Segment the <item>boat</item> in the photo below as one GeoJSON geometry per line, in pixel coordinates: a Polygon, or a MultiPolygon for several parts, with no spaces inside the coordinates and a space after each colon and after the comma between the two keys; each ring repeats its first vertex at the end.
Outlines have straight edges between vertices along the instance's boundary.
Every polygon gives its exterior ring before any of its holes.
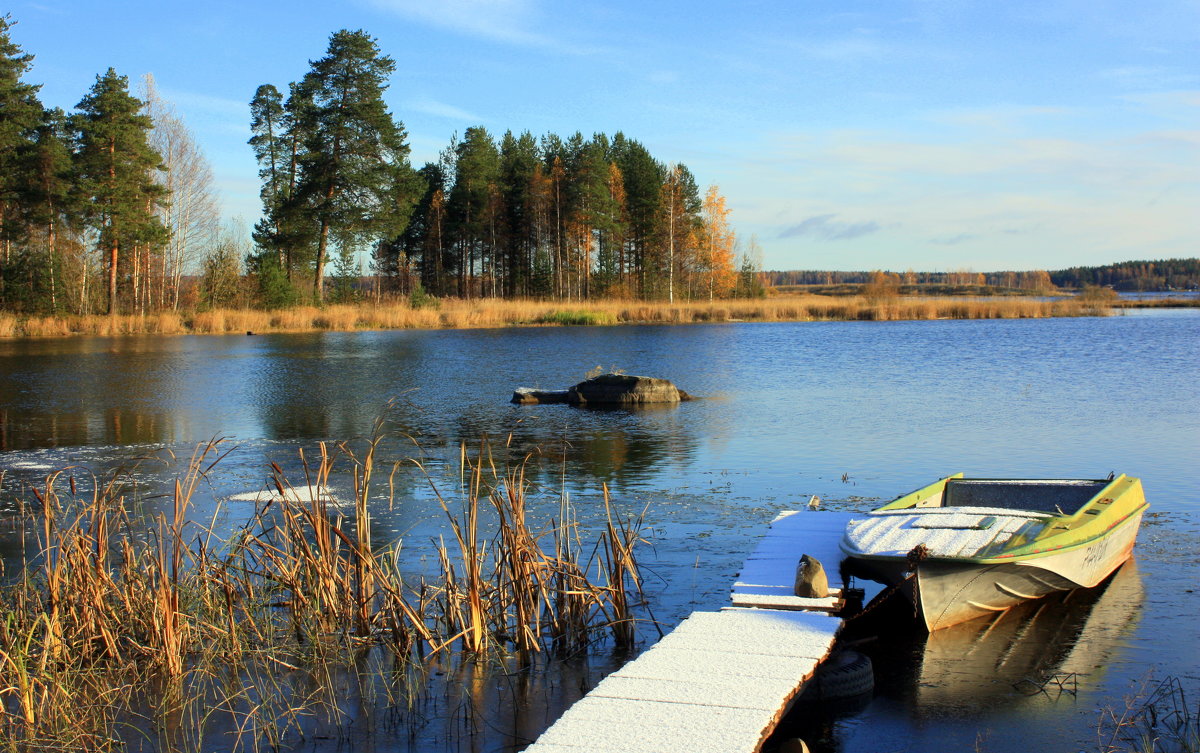
{"type": "Polygon", "coordinates": [[[1103,480],[1069,479],[968,479],[959,473],[903,496],[847,524],[840,546],[848,573],[876,580],[902,590],[912,601],[919,618],[930,632],[1006,610],[1017,604],[1058,591],[1094,587],[1102,582],[1130,557],[1146,504],[1140,480],[1123,474],[1103,480]]]}

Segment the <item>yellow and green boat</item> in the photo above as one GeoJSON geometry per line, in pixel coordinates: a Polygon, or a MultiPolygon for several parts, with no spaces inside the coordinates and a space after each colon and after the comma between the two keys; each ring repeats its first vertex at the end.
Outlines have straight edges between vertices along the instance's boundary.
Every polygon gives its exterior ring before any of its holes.
{"type": "Polygon", "coordinates": [[[1146,504],[1140,480],[1124,475],[1102,480],[1068,479],[967,479],[958,473],[913,492],[848,523],[841,545],[852,573],[898,586],[911,598],[927,629],[931,631],[1005,610],[1021,602],[1059,591],[1098,585],[1129,559],[1146,504]]]}

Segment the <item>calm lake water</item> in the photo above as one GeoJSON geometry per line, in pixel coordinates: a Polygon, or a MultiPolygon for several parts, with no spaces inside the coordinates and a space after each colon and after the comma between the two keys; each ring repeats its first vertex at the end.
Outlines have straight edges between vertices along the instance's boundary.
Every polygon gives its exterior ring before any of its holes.
{"type": "MultiPolygon", "coordinates": [[[[1184,310],[1079,319],[870,323],[802,323],[337,333],[292,335],[96,338],[0,342],[0,470],[5,471],[0,509],[53,468],[79,463],[99,473],[167,447],[184,456],[192,444],[220,435],[236,446],[205,493],[210,501],[262,488],[270,460],[295,470],[296,447],[313,448],[318,440],[362,438],[393,398],[384,460],[404,459],[419,445],[431,469],[449,467],[461,442],[475,443],[485,434],[522,450],[542,449],[538,478],[548,487],[535,504],[550,511],[563,483],[586,518],[596,508],[603,482],[626,510],[648,508],[650,546],[642,554],[654,615],[669,628],[693,610],[720,608],[741,560],[778,510],[799,508],[815,493],[830,508],[864,510],[953,472],[996,477],[1105,477],[1112,471],[1141,477],[1151,508],[1138,540],[1136,562],[1101,592],[1020,614],[983,640],[976,629],[926,640],[899,629],[877,636],[871,649],[881,676],[874,700],[837,714],[801,714],[788,723],[828,751],[980,750],[1094,750],[1098,708],[1119,702],[1137,681],[1177,674],[1195,691],[1200,684],[1200,481],[1200,312],[1184,310]],[[566,388],[597,366],[669,378],[702,400],[652,411],[590,411],[561,406],[516,407],[507,403],[514,386],[566,388]],[[1031,692],[1027,681],[1074,672],[1079,678],[1072,692],[1031,692]]],[[[404,470],[395,508],[377,511],[375,541],[404,535],[418,552],[443,525],[419,478],[404,470]]],[[[554,719],[565,698],[495,733],[485,745],[434,735],[415,749],[515,750],[554,719]]],[[[171,478],[179,467],[145,462],[138,472],[149,487],[171,478]]],[[[18,535],[0,536],[0,558],[19,557],[18,535]]],[[[250,507],[233,501],[221,513],[231,527],[250,507]]]]}

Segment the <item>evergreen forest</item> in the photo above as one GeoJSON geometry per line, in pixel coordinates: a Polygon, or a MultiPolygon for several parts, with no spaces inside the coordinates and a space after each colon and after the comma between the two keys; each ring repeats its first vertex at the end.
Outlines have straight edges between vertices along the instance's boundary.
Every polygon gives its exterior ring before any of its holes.
{"type": "Polygon", "coordinates": [[[414,168],[404,125],[387,108],[384,98],[395,63],[364,30],[332,33],[327,51],[284,91],[268,82],[258,88],[249,104],[251,142],[261,177],[262,218],[252,230],[252,244],[221,224],[211,168],[189,130],[147,76],[134,93],[128,78],[108,68],[70,113],[41,105],[38,85],[24,81],[34,58],[12,41],[13,18],[0,17],[0,311],[28,315],[144,313],[171,309],[250,305],[273,309],[300,303],[349,302],[366,297],[530,297],[577,300],[604,297],[687,300],[745,295],[758,287],[753,250],[736,260],[738,244],[724,199],[715,186],[702,192],[687,166],[657,159],[640,143],[623,135],[492,134],[478,126],[453,137],[436,161],[414,168]]]}

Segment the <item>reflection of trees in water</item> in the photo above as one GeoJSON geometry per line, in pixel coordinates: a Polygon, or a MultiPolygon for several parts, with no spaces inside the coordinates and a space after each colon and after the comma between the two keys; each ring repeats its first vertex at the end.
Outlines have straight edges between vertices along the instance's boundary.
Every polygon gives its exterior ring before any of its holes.
{"type": "Polygon", "coordinates": [[[15,399],[0,416],[0,451],[34,447],[109,444],[151,444],[172,441],[184,427],[179,426],[179,418],[144,401],[147,396],[173,393],[180,388],[175,382],[179,345],[163,338],[69,338],[52,350],[23,352],[17,372],[4,375],[15,383],[34,388],[13,395],[15,399]],[[113,404],[116,399],[122,400],[120,407],[113,404]]]}
{"type": "Polygon", "coordinates": [[[310,335],[275,336],[270,359],[252,374],[249,390],[265,437],[271,439],[295,439],[329,437],[347,438],[363,435],[391,398],[402,397],[388,414],[402,432],[418,422],[419,412],[412,403],[402,398],[416,387],[410,366],[425,357],[422,338],[383,337],[376,333],[318,333],[310,335]]]}
{"type": "MultiPolygon", "coordinates": [[[[519,460],[527,455],[537,460],[534,467],[540,481],[554,483],[556,475],[561,480],[564,459],[568,481],[620,485],[645,481],[661,473],[664,465],[685,464],[695,456],[699,444],[686,423],[673,415],[674,407],[640,411],[620,410],[602,411],[577,409],[564,406],[551,406],[552,416],[560,421],[515,421],[510,424],[508,435],[491,437],[493,447],[504,450],[510,460],[519,460]]],[[[494,420],[490,416],[468,412],[459,416],[455,431],[455,443],[476,443],[494,420]]]]}
{"type": "Polygon", "coordinates": [[[54,411],[46,414],[28,413],[17,415],[11,411],[0,411],[0,452],[35,447],[61,447],[99,445],[151,445],[168,443],[180,434],[187,434],[188,430],[180,415],[173,415],[157,411],[146,411],[134,407],[114,408],[98,404],[96,410],[54,411]]]}

